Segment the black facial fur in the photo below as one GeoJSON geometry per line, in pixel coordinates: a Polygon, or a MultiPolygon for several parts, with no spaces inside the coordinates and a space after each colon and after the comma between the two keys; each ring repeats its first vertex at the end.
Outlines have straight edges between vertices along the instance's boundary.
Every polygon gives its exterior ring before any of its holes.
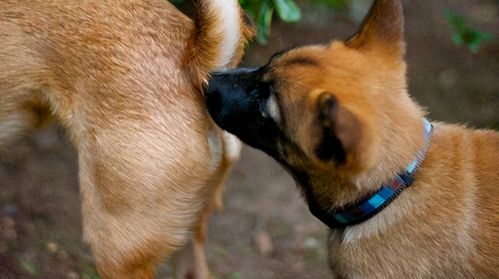
{"type": "Polygon", "coordinates": [[[238,69],[222,73],[217,73],[213,74],[208,87],[205,91],[205,98],[209,113],[216,123],[222,128],[236,135],[243,141],[249,145],[262,150],[276,157],[277,142],[283,137],[279,128],[273,120],[265,116],[266,109],[265,104],[271,93],[271,89],[272,83],[261,81],[265,71],[265,67],[261,68],[246,68],[238,69]]]}
{"type": "MultiPolygon", "coordinates": [[[[248,145],[264,151],[285,166],[288,155],[292,153],[294,157],[306,157],[298,145],[289,139],[285,133],[285,126],[286,120],[284,116],[278,125],[269,115],[267,108],[267,101],[272,93],[278,101],[279,96],[273,92],[273,80],[263,80],[263,76],[267,73],[270,63],[260,68],[243,68],[229,71],[222,73],[214,73],[208,87],[205,91],[205,100],[207,105],[208,111],[215,122],[223,129],[235,135],[248,145]]],[[[276,54],[273,59],[277,59],[281,54],[276,54]]]]}
{"type": "MultiPolygon", "coordinates": [[[[269,115],[267,108],[267,101],[272,94],[278,101],[282,96],[274,91],[274,83],[270,70],[275,66],[275,62],[286,52],[280,52],[273,55],[267,64],[259,68],[242,68],[219,73],[214,73],[205,92],[205,99],[209,113],[216,123],[223,129],[239,137],[242,141],[255,148],[260,149],[276,159],[295,176],[303,178],[303,174],[295,175],[310,162],[300,146],[293,142],[286,134],[286,116],[283,115],[278,125],[269,115]]],[[[314,136],[319,136],[320,140],[314,150],[315,154],[320,161],[334,161],[339,165],[345,161],[346,155],[341,143],[335,134],[334,117],[337,107],[336,100],[332,94],[329,98],[321,101],[318,105],[317,127],[322,130],[314,136]]],[[[298,56],[290,59],[284,60],[279,67],[289,67],[293,65],[320,66],[312,59],[298,56]]],[[[306,181],[296,181],[302,184],[306,181]]]]}

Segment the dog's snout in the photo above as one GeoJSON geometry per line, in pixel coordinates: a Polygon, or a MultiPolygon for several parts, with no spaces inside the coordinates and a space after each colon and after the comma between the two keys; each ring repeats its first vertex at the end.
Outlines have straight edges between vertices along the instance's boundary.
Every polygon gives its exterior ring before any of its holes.
{"type": "Polygon", "coordinates": [[[216,72],[212,74],[204,93],[205,95],[206,96],[211,98],[212,96],[221,95],[223,90],[225,86],[226,88],[227,79],[226,74],[218,72],[216,72]]]}
{"type": "Polygon", "coordinates": [[[204,89],[204,95],[206,96],[210,96],[218,92],[218,88],[216,78],[215,74],[214,76],[213,74],[207,85],[204,89]]]}
{"type": "Polygon", "coordinates": [[[226,128],[227,124],[241,118],[243,115],[247,114],[250,107],[252,98],[249,93],[258,81],[257,70],[248,68],[241,68],[222,72],[216,72],[211,74],[211,78],[204,92],[204,96],[208,111],[210,115],[222,128],[226,128]]]}
{"type": "Polygon", "coordinates": [[[210,111],[218,111],[221,109],[222,105],[222,101],[220,89],[219,85],[215,77],[209,83],[205,90],[204,95],[205,93],[205,100],[208,107],[210,111]]]}

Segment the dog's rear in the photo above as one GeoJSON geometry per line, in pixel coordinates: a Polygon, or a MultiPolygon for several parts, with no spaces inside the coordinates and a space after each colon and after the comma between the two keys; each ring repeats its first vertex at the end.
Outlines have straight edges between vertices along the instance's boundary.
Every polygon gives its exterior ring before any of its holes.
{"type": "MultiPolygon", "coordinates": [[[[72,70],[77,71],[82,79],[88,76],[99,78],[97,74],[104,73],[108,76],[118,70],[128,70],[130,60],[135,59],[135,63],[142,72],[153,70],[142,67],[146,64],[142,55],[149,55],[148,59],[154,59],[156,55],[166,55],[162,66],[176,66],[164,73],[156,72],[155,74],[170,75],[173,68],[192,71],[182,78],[191,83],[193,77],[203,81],[211,71],[236,64],[242,56],[243,47],[252,35],[252,30],[242,23],[239,6],[234,3],[218,0],[198,0],[198,18],[193,23],[167,3],[135,3],[128,1],[119,4],[111,2],[100,4],[86,4],[73,1],[60,1],[20,3],[16,1],[2,1],[0,13],[0,62],[0,93],[3,101],[0,110],[0,143],[6,144],[17,132],[25,131],[44,119],[41,115],[47,105],[52,105],[54,110],[65,110],[72,103],[66,92],[77,92],[74,77],[70,76],[72,70]],[[47,93],[56,91],[59,93],[58,100],[51,101],[47,93]],[[103,54],[112,55],[117,61],[107,61],[103,54]],[[117,53],[133,55],[136,57],[119,57],[117,53]],[[152,53],[139,53],[144,49],[152,53]],[[99,30],[106,25],[107,30],[99,30]],[[149,34],[138,34],[143,31],[149,34]],[[165,50],[169,53],[159,53],[165,50]]],[[[71,116],[59,116],[68,121],[71,116]]],[[[194,85],[201,85],[197,81],[194,85]]]]}
{"type": "MultiPolygon", "coordinates": [[[[9,1],[0,3],[0,143],[6,143],[15,135],[36,126],[47,107],[63,123],[78,150],[85,239],[91,246],[100,273],[107,278],[147,278],[153,276],[155,263],[164,256],[172,253],[187,241],[191,228],[199,228],[195,242],[201,246],[205,211],[211,207],[210,198],[222,182],[230,163],[224,151],[225,145],[222,134],[207,117],[199,90],[210,71],[237,63],[241,56],[246,37],[241,31],[245,29],[236,0],[200,0],[198,19],[194,23],[166,1],[9,1]]],[[[202,267],[199,276],[208,277],[202,267]]],[[[205,264],[198,253],[196,260],[205,264]]]]}

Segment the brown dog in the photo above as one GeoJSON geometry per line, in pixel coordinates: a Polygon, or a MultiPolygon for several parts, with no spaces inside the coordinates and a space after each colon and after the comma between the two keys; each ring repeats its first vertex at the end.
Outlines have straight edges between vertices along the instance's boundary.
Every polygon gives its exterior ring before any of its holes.
{"type": "Polygon", "coordinates": [[[274,56],[267,65],[256,69],[241,69],[214,74],[205,95],[210,114],[219,125],[252,146],[262,150],[276,159],[290,172],[300,186],[313,214],[331,228],[329,261],[335,278],[499,278],[499,171],[496,163],[499,156],[499,133],[440,123],[431,124],[424,119],[425,112],[406,93],[406,65],[404,61],[403,20],[401,0],[376,0],[359,33],[346,41],[334,41],[327,45],[309,46],[290,50],[274,56]]]}
{"type": "Polygon", "coordinates": [[[236,0],[200,0],[197,20],[193,22],[166,0],[133,1],[129,0],[91,1],[63,0],[17,1],[7,0],[0,3],[0,143],[6,144],[15,134],[36,126],[46,107],[63,123],[78,151],[84,231],[84,238],[91,246],[99,273],[105,278],[149,278],[153,276],[156,262],[185,245],[193,231],[194,263],[193,277],[209,278],[203,247],[204,235],[211,206],[221,203],[218,195],[228,169],[239,152],[239,143],[213,125],[206,112],[200,88],[210,71],[234,65],[240,60],[245,42],[253,34],[243,23],[241,12],[236,0]]]}

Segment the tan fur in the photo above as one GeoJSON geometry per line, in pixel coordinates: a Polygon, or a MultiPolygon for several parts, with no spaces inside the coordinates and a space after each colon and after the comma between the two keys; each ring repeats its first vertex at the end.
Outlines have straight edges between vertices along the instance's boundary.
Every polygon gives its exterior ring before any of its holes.
{"type": "MultiPolygon", "coordinates": [[[[289,149],[283,159],[292,168],[307,171],[310,191],[325,211],[353,203],[390,180],[414,159],[424,142],[422,117],[426,114],[407,94],[405,73],[402,6],[399,0],[377,0],[359,34],[346,42],[335,41],[326,46],[312,46],[294,49],[271,62],[269,72],[265,78],[274,82],[287,135],[305,154],[307,159],[289,149]],[[319,159],[315,153],[324,129],[332,129],[346,151],[346,159],[343,164],[319,159]],[[328,94],[337,100],[334,112],[325,124],[317,120],[328,94]]],[[[422,165],[416,174],[415,183],[386,208],[370,219],[358,225],[347,227],[344,232],[332,229],[330,240],[330,264],[336,278],[499,278],[499,172],[496,165],[499,154],[499,133],[486,130],[474,130],[463,126],[434,123],[435,128],[429,151],[422,165]]]]}
{"type": "MultiPolygon", "coordinates": [[[[203,247],[206,224],[213,201],[221,199],[213,194],[218,192],[234,158],[226,159],[222,133],[207,116],[199,89],[210,71],[228,65],[217,65],[218,49],[224,38],[217,31],[223,22],[209,0],[203,1],[199,11],[201,20],[195,24],[167,1],[159,0],[137,1],[58,1],[8,1],[0,3],[0,143],[6,144],[8,139],[40,122],[45,108],[49,108],[66,128],[78,151],[84,234],[84,238],[91,246],[99,272],[103,278],[152,278],[156,262],[185,244],[194,230],[194,278],[209,278],[203,247]]],[[[241,19],[237,32],[244,32],[230,62],[233,66],[241,58],[244,44],[251,34],[241,19]]]]}

